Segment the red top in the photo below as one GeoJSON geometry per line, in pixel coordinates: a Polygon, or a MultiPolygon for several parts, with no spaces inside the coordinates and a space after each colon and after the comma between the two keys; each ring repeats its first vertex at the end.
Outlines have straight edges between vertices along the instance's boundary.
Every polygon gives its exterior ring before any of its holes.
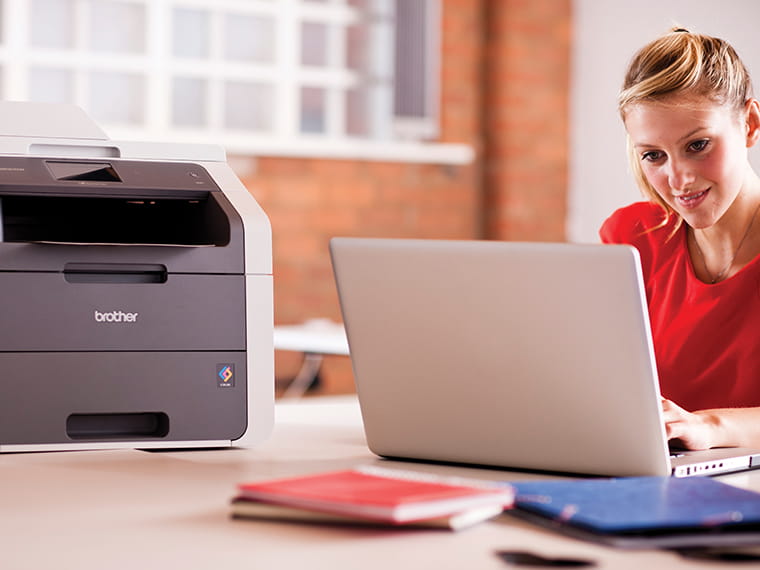
{"type": "Polygon", "coordinates": [[[644,233],[646,229],[657,226],[663,219],[663,210],[653,203],[639,202],[618,210],[604,222],[599,232],[602,242],[632,244],[640,253],[662,395],[690,411],[720,407],[760,406],[760,299],[760,255],[735,275],[716,284],[705,284],[695,276],[686,244],[686,228],[684,224],[669,240],[676,219],[672,216],[665,227],[644,233]]]}

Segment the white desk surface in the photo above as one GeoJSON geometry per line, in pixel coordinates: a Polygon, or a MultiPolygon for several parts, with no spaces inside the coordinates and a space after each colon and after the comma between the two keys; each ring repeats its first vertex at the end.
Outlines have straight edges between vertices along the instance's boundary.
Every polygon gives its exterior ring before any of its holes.
{"type": "MultiPolygon", "coordinates": [[[[203,451],[152,452],[125,450],[0,455],[0,566],[5,570],[35,569],[130,569],[141,568],[302,570],[383,569],[488,570],[513,568],[495,557],[496,549],[528,549],[545,555],[586,557],[598,561],[597,568],[728,568],[729,564],[689,562],[672,553],[657,551],[624,551],[566,538],[505,516],[456,533],[442,530],[363,528],[236,520],[228,517],[228,503],[238,482],[349,467],[379,461],[365,446],[357,402],[350,396],[279,402],[276,409],[276,425],[271,439],[256,448],[203,451]]],[[[400,467],[498,479],[524,479],[530,475],[403,462],[400,467]]],[[[723,481],[760,490],[760,473],[723,476],[723,481]]]]}

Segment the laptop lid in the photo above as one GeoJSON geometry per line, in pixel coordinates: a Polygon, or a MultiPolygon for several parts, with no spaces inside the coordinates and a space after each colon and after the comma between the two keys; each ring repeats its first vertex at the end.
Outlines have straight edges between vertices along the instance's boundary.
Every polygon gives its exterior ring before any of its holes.
{"type": "Polygon", "coordinates": [[[333,238],[331,252],[368,446],[379,456],[613,476],[664,475],[672,473],[661,414],[660,398],[639,258],[636,249],[623,245],[346,238],[333,238]]]}

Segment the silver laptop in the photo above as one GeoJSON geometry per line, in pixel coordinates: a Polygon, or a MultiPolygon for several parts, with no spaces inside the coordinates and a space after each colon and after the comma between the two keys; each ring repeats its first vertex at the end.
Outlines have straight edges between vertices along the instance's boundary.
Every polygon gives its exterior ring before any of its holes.
{"type": "Polygon", "coordinates": [[[333,238],[330,247],[368,446],[375,454],[387,457],[610,476],[674,475],[705,475],[748,469],[760,465],[760,451],[727,449],[683,453],[679,458],[670,455],[662,421],[658,382],[638,253],[630,246],[471,241],[333,238]]]}

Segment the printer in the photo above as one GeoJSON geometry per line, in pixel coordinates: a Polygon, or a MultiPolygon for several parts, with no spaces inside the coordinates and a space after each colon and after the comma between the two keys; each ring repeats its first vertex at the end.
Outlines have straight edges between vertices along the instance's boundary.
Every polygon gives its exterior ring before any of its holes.
{"type": "Polygon", "coordinates": [[[43,451],[112,448],[202,448],[247,445],[266,439],[272,428],[274,412],[272,256],[271,229],[268,218],[228,165],[223,149],[212,145],[123,142],[112,141],[78,106],[3,101],[0,105],[0,452],[43,451]]]}

